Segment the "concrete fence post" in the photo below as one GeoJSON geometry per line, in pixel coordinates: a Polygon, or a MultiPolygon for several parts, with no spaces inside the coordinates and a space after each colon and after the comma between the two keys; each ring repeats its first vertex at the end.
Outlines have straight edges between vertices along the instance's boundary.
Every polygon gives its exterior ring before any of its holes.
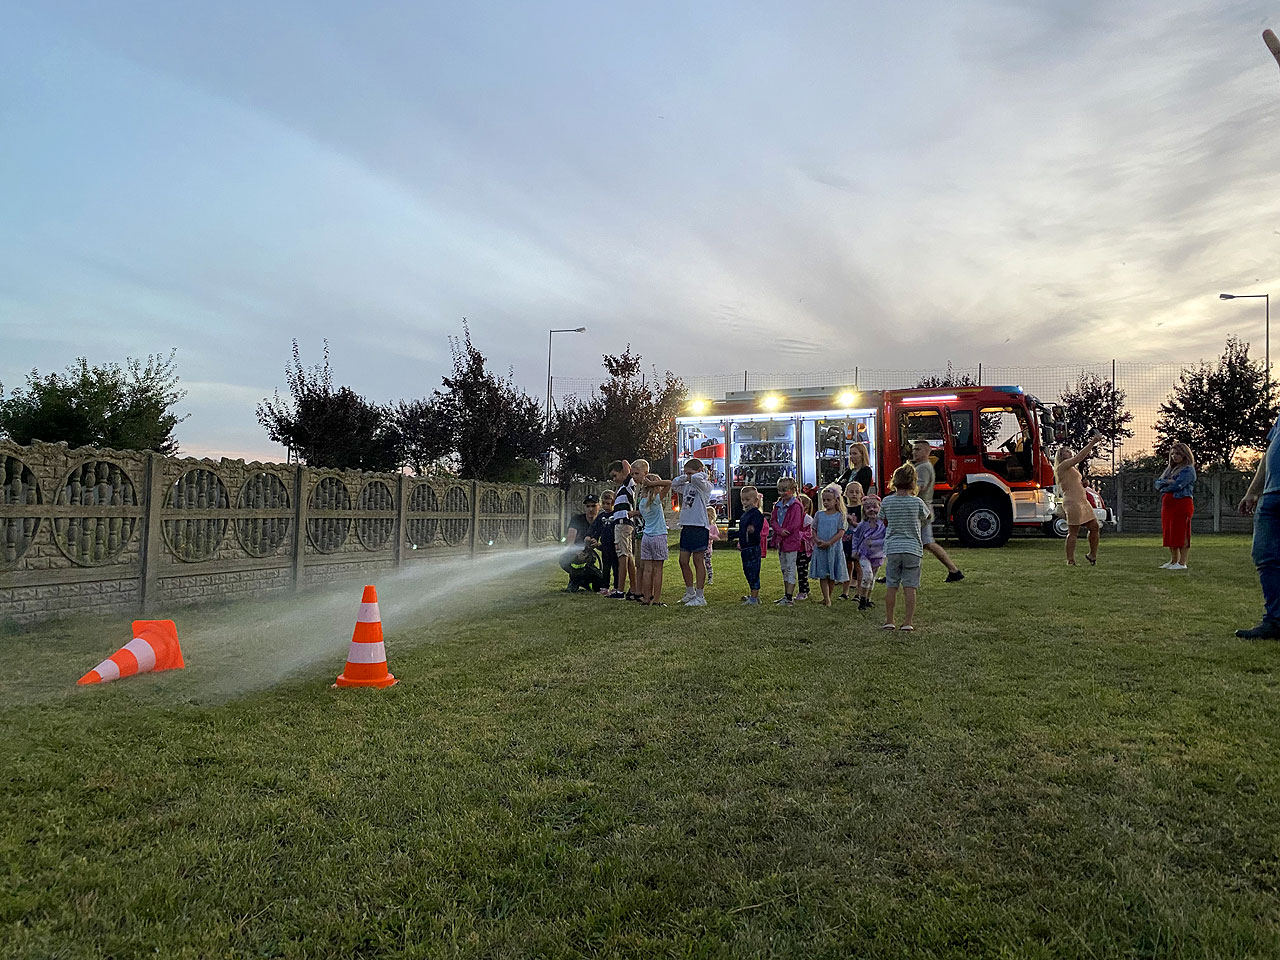
{"type": "Polygon", "coordinates": [[[1212,528],[1214,533],[1220,533],[1222,528],[1222,502],[1221,471],[1214,471],[1211,475],[1211,487],[1213,503],[1212,528]]]}
{"type": "Polygon", "coordinates": [[[294,487],[294,510],[292,568],[293,587],[295,593],[301,591],[305,584],[305,553],[307,514],[307,499],[306,468],[299,463],[295,468],[294,487]]]}
{"type": "Polygon", "coordinates": [[[470,555],[473,559],[477,553],[478,529],[480,516],[479,505],[480,486],[478,481],[473,480],[471,501],[472,509],[472,515],[470,533],[470,555]]]}
{"type": "Polygon", "coordinates": [[[1123,470],[1118,470],[1115,475],[1115,507],[1116,529],[1116,533],[1123,533],[1124,498],[1123,493],[1123,470]]]}
{"type": "Polygon", "coordinates": [[[403,472],[397,475],[396,498],[396,512],[395,537],[393,551],[393,561],[396,568],[400,567],[403,561],[404,549],[406,539],[407,521],[407,507],[408,487],[407,478],[403,472]]]}
{"type": "Polygon", "coordinates": [[[143,500],[145,510],[142,542],[139,598],[140,608],[144,614],[155,610],[158,600],[158,583],[163,541],[161,514],[164,500],[164,491],[162,487],[160,458],[154,453],[148,453],[146,458],[143,500]]]}
{"type": "Polygon", "coordinates": [[[534,509],[534,498],[535,488],[532,486],[525,486],[526,502],[526,523],[525,548],[527,549],[531,547],[533,543],[534,509]]]}

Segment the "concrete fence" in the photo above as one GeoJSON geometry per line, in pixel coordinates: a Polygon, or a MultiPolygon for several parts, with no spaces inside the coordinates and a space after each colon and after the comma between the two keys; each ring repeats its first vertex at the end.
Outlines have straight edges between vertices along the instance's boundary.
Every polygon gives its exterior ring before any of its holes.
{"type": "Polygon", "coordinates": [[[0,440],[0,620],[29,621],[74,613],[145,612],[170,605],[298,591],[317,584],[362,577],[440,556],[481,555],[485,552],[555,543],[563,537],[567,498],[559,488],[309,468],[300,465],[165,457],[155,454],[38,443],[23,448],[0,440]]]}
{"type": "MultiPolygon", "coordinates": [[[[1236,508],[1252,480],[1252,474],[1235,471],[1213,471],[1199,474],[1194,492],[1195,508],[1192,529],[1194,534],[1223,533],[1252,533],[1252,518],[1238,513],[1236,508]]],[[[1114,476],[1095,477],[1094,483],[1116,515],[1118,531],[1126,533],[1157,533],[1161,531],[1160,509],[1162,494],[1155,490],[1154,482],[1158,474],[1153,472],[1122,472],[1114,476]]]]}

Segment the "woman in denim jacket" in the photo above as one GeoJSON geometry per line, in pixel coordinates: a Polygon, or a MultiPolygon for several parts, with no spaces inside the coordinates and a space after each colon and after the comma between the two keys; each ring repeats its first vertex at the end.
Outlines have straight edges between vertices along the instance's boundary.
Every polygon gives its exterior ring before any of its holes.
{"type": "Polygon", "coordinates": [[[1170,552],[1170,560],[1160,566],[1163,570],[1186,570],[1190,544],[1191,522],[1194,511],[1193,491],[1196,479],[1195,461],[1188,445],[1182,442],[1175,442],[1170,449],[1167,468],[1154,481],[1155,489],[1162,493],[1161,511],[1163,544],[1170,552]]]}

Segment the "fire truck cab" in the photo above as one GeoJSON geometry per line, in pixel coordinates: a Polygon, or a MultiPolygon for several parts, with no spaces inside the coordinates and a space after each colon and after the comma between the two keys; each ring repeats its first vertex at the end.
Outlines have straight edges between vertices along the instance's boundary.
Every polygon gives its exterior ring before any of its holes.
{"type": "Polygon", "coordinates": [[[766,511],[777,497],[776,484],[784,476],[795,478],[800,488],[814,490],[847,477],[850,448],[863,443],[870,456],[876,492],[883,495],[894,468],[910,459],[913,442],[928,441],[936,476],[934,498],[935,522],[950,526],[965,546],[1003,546],[1016,527],[1049,528],[1054,515],[1053,469],[1043,450],[1055,441],[1056,421],[1062,420],[1060,408],[1048,408],[1016,386],[857,391],[846,388],[805,388],[788,391],[746,391],[727,394],[721,401],[693,399],[685,416],[677,417],[676,466],[694,455],[708,465],[720,514],[733,529],[742,511],[740,489],[746,485],[756,486],[764,497],[766,511]]]}

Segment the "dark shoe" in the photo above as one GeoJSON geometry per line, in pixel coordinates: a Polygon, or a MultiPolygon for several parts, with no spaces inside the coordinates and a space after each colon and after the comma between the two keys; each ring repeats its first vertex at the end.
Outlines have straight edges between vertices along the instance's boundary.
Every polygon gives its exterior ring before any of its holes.
{"type": "Polygon", "coordinates": [[[625,599],[629,601],[637,601],[642,602],[646,599],[642,595],[634,593],[629,592],[625,595],[625,599]]]}
{"type": "Polygon", "coordinates": [[[1085,558],[1091,566],[1096,565],[1097,560],[1096,556],[1087,554],[1085,558]]]}
{"type": "Polygon", "coordinates": [[[882,584],[886,584],[886,579],[884,577],[881,577],[877,578],[876,583],[882,584]]]}
{"type": "Polygon", "coordinates": [[[963,580],[964,576],[963,572],[957,569],[956,571],[948,573],[945,582],[957,582],[963,580]]]}
{"type": "Polygon", "coordinates": [[[607,596],[607,598],[621,600],[626,599],[626,595],[622,592],[618,591],[611,591],[607,596]]]}
{"type": "Polygon", "coordinates": [[[1235,637],[1242,639],[1280,639],[1280,621],[1264,619],[1256,626],[1252,628],[1235,630],[1235,637]]]}

